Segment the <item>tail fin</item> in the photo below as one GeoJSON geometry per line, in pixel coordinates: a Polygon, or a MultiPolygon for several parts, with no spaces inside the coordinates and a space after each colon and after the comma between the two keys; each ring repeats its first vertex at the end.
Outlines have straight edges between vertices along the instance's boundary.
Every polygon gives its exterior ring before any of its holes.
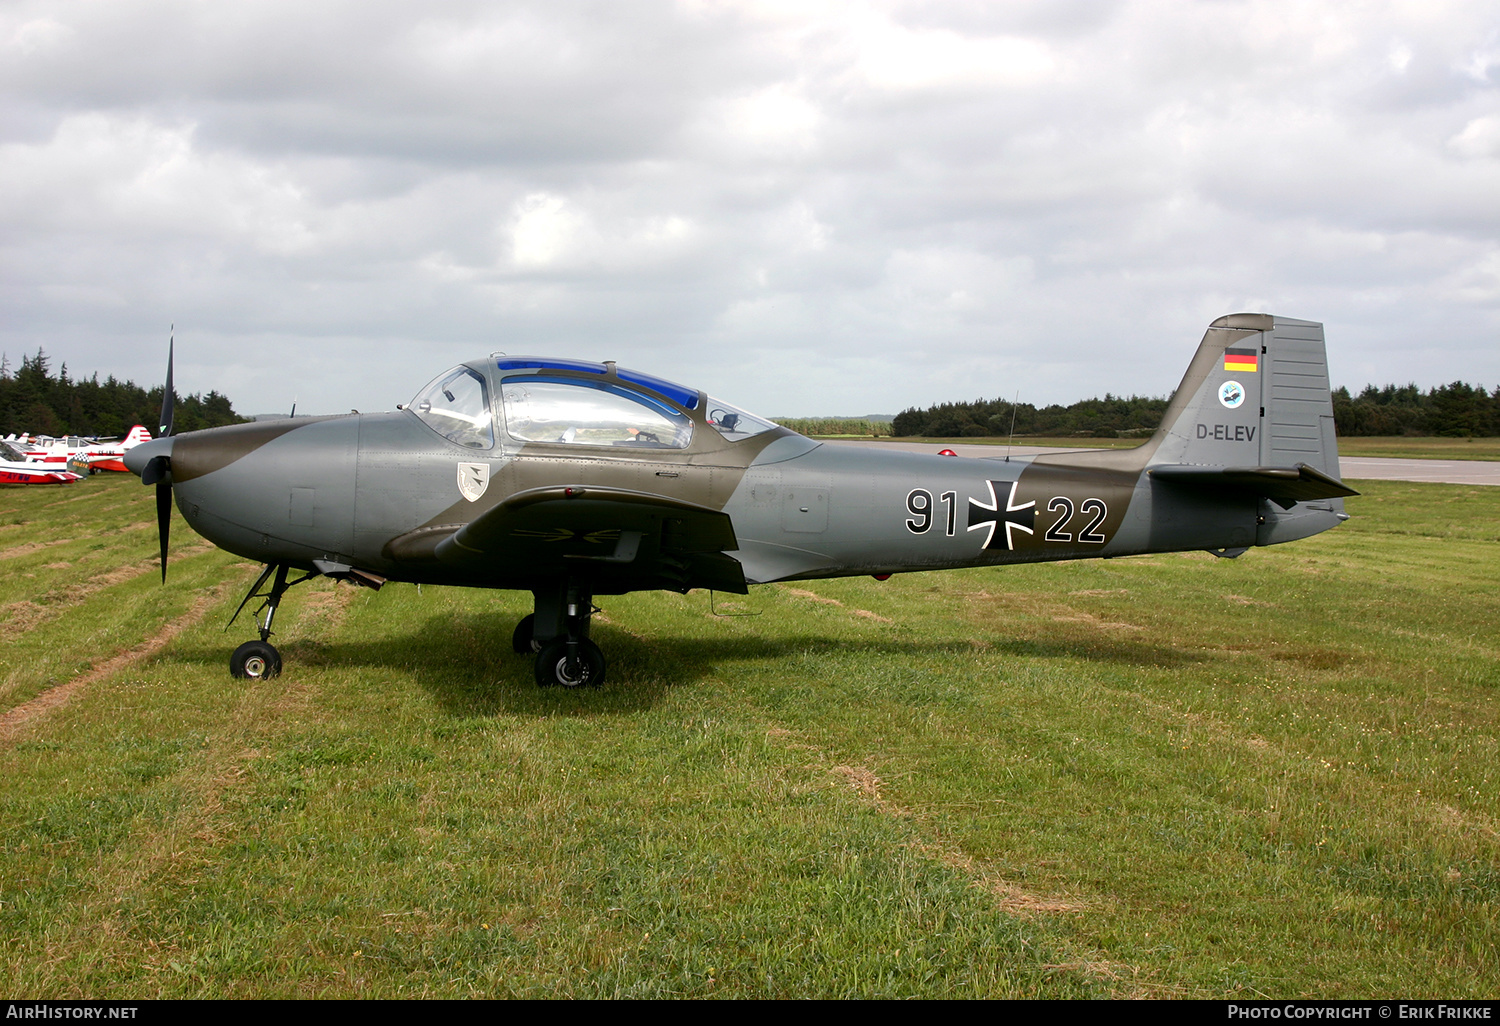
{"type": "Polygon", "coordinates": [[[123,448],[127,449],[143,442],[149,441],[153,438],[148,430],[141,425],[134,425],[125,437],[123,441],[123,448]]]}
{"type": "Polygon", "coordinates": [[[1236,314],[1217,319],[1209,328],[1152,441],[1151,465],[1237,466],[1290,467],[1301,464],[1337,480],[1339,468],[1322,324],[1258,314],[1236,314]]]}
{"type": "Polygon", "coordinates": [[[1323,331],[1320,323],[1256,314],[1236,314],[1217,319],[1209,328],[1154,437],[1146,464],[1153,479],[1200,489],[1254,494],[1264,499],[1255,543],[1264,545],[1306,537],[1345,520],[1342,498],[1358,494],[1341,483],[1323,331]]]}
{"type": "Polygon", "coordinates": [[[1262,314],[1233,314],[1211,323],[1153,437],[1137,449],[1040,455],[1036,464],[1144,475],[1140,483],[1153,498],[1138,508],[1154,510],[1155,524],[1172,540],[1149,543],[1152,550],[1197,546],[1182,541],[1186,536],[1229,539],[1203,544],[1217,551],[1242,551],[1245,544],[1265,545],[1302,538],[1328,529],[1347,519],[1341,499],[1358,493],[1341,483],[1322,324],[1262,314]],[[1236,504],[1254,519],[1233,531],[1217,527],[1216,511],[1236,504]]]}

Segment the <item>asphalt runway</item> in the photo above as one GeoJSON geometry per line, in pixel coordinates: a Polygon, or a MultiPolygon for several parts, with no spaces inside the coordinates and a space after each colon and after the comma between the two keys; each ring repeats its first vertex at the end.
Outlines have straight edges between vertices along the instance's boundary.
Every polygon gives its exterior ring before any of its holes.
{"type": "MultiPolygon", "coordinates": [[[[1340,457],[1342,477],[1353,479],[1362,479],[1500,486],[1500,461],[1435,460],[1362,457],[1340,457]]],[[[828,444],[857,445],[884,449],[935,454],[944,447],[926,443],[889,442],[857,440],[838,440],[828,444]]],[[[974,444],[958,444],[948,446],[962,457],[1004,459],[1007,449],[1004,445],[974,444]]],[[[1062,451],[1090,451],[1081,449],[1052,449],[1016,445],[1009,450],[1012,455],[1019,456],[1062,451]]]]}
{"type": "Polygon", "coordinates": [[[1500,461],[1431,460],[1364,457],[1340,457],[1341,474],[1347,478],[1498,486],[1500,482],[1500,461]]]}

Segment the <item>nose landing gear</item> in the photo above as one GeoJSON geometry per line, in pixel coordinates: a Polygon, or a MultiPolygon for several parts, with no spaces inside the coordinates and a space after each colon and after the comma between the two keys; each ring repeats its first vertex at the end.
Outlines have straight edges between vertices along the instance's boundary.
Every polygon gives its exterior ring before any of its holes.
{"type": "Polygon", "coordinates": [[[233,624],[244,607],[253,598],[262,596],[261,589],[274,573],[274,578],[270,591],[264,594],[265,601],[257,612],[264,611],[265,615],[258,628],[259,640],[244,643],[235,650],[230,659],[230,671],[233,677],[244,679],[266,679],[278,676],[282,668],[282,660],[276,648],[269,644],[275,613],[285,592],[291,587],[318,575],[316,571],[307,573],[291,582],[287,580],[289,568],[283,564],[268,564],[239,606],[226,629],[233,624]]]}

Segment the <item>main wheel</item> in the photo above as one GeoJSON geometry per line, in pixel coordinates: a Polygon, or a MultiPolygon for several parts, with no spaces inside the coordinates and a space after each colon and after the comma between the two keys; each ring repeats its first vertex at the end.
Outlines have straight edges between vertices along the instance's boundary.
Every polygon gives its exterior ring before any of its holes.
{"type": "Polygon", "coordinates": [[[540,650],[540,646],[535,639],[534,634],[535,614],[527,614],[518,624],[513,633],[512,642],[513,650],[518,654],[533,654],[540,650]]]}
{"type": "Polygon", "coordinates": [[[278,676],[282,668],[281,658],[277,650],[268,643],[260,641],[250,641],[238,647],[231,656],[230,663],[231,674],[236,678],[255,679],[264,679],[278,676]]]}
{"type": "Polygon", "coordinates": [[[568,643],[565,638],[556,638],[543,647],[537,657],[535,665],[535,674],[538,685],[543,687],[558,685],[569,688],[601,685],[605,676],[605,660],[602,652],[597,645],[585,638],[578,642],[577,658],[569,666],[568,643]]]}

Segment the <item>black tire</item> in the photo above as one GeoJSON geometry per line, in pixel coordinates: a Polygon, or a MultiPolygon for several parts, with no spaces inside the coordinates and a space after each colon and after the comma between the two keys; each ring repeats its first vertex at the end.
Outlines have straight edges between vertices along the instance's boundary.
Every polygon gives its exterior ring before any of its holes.
{"type": "Polygon", "coordinates": [[[577,663],[570,673],[568,666],[568,641],[564,638],[557,638],[545,645],[536,658],[535,675],[538,685],[544,687],[556,685],[568,688],[575,688],[589,686],[597,687],[604,682],[606,665],[603,654],[597,645],[587,639],[579,640],[577,663]]]}
{"type": "Polygon", "coordinates": [[[512,640],[513,650],[518,654],[535,654],[540,648],[534,637],[534,628],[535,618],[534,614],[528,614],[518,624],[514,630],[512,640]]]}
{"type": "Polygon", "coordinates": [[[269,679],[279,675],[282,668],[281,658],[276,648],[265,642],[259,641],[250,641],[238,647],[231,656],[230,663],[231,674],[236,678],[247,679],[269,679]]]}

